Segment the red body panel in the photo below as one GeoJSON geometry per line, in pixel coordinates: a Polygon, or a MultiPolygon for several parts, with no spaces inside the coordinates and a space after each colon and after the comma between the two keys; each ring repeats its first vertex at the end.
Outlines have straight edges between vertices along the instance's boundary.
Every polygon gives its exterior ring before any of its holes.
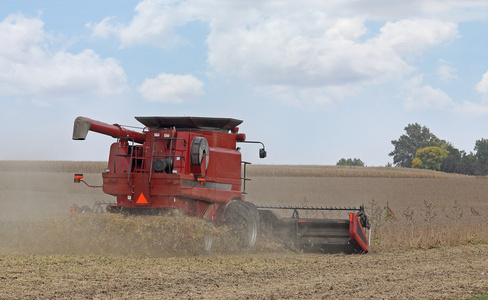
{"type": "Polygon", "coordinates": [[[356,213],[350,213],[349,229],[350,237],[353,240],[357,242],[362,249],[366,252],[368,252],[369,248],[368,241],[365,234],[358,217],[356,213]]]}
{"type": "Polygon", "coordinates": [[[116,208],[135,209],[180,209],[188,215],[206,218],[215,222],[219,208],[234,199],[244,199],[241,189],[241,154],[236,148],[237,130],[228,131],[220,130],[182,129],[145,129],[142,134],[120,132],[117,125],[101,125],[90,119],[94,131],[107,134],[118,138],[117,142],[111,145],[107,169],[103,175],[103,192],[116,196],[117,202],[116,208]],[[154,166],[156,159],[165,164],[158,168],[154,166]],[[138,145],[133,142],[138,142],[143,145],[138,145]],[[143,142],[139,139],[144,136],[143,142]]]}

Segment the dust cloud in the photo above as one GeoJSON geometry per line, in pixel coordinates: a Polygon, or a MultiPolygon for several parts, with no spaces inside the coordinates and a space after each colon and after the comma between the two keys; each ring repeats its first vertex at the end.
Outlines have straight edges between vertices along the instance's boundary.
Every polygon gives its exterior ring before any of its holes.
{"type": "MultiPolygon", "coordinates": [[[[5,221],[34,220],[50,216],[57,214],[68,213],[70,207],[74,204],[92,206],[98,200],[105,202],[109,202],[114,200],[112,196],[105,195],[100,189],[93,189],[89,188],[83,184],[73,184],[73,173],[57,172],[13,171],[0,171],[0,220],[5,221]]],[[[96,184],[100,184],[102,180],[101,174],[85,174],[85,180],[90,183],[96,184]]]]}
{"type": "MultiPolygon", "coordinates": [[[[86,214],[60,215],[33,220],[24,220],[5,222],[0,223],[0,254],[54,255],[58,254],[77,255],[101,255],[137,257],[164,257],[209,254],[203,247],[205,237],[213,236],[212,254],[223,254],[236,253],[249,250],[238,248],[239,243],[229,229],[223,226],[217,228],[205,221],[180,215],[148,216],[128,216],[120,214],[101,214],[90,213],[86,214]]],[[[283,245],[272,240],[262,238],[253,250],[255,252],[285,252],[283,245]]]]}
{"type": "Polygon", "coordinates": [[[202,220],[180,216],[126,216],[118,214],[75,214],[70,216],[53,216],[35,220],[6,222],[0,229],[0,236],[2,241],[1,252],[6,253],[52,255],[57,254],[84,255],[120,255],[136,257],[154,257],[172,255],[196,254],[204,249],[199,245],[206,234],[216,234],[214,227],[206,225],[202,220]]]}
{"type": "MultiPolygon", "coordinates": [[[[233,253],[242,251],[235,246],[239,244],[227,228],[223,227],[216,228],[204,221],[179,215],[151,216],[128,216],[116,214],[70,214],[70,207],[75,204],[92,208],[96,201],[113,202],[115,197],[104,194],[101,189],[92,189],[83,184],[73,184],[73,173],[61,172],[15,171],[0,171],[0,254],[28,254],[51,255],[57,254],[88,255],[118,255],[140,257],[151,257],[174,256],[203,254],[203,236],[212,235],[214,241],[211,253],[233,253]]],[[[254,251],[281,251],[281,245],[269,239],[262,239],[254,251]]],[[[90,184],[101,185],[101,174],[84,174],[84,179],[90,184]]]]}

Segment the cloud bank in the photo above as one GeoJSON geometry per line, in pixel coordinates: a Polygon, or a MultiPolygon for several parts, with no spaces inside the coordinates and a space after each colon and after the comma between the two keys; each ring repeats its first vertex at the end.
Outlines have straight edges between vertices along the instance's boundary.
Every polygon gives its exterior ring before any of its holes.
{"type": "Polygon", "coordinates": [[[188,100],[197,100],[203,93],[202,88],[204,84],[194,76],[190,75],[178,75],[161,73],[156,78],[146,79],[140,87],[139,90],[143,97],[151,101],[166,103],[182,103],[188,100]]]}
{"type": "MultiPolygon", "coordinates": [[[[219,0],[210,1],[192,0],[187,1],[145,0],[136,5],[134,18],[128,23],[121,23],[114,17],[108,17],[96,24],[88,24],[95,36],[104,37],[112,35],[119,39],[122,48],[146,44],[165,48],[183,44],[185,38],[176,34],[178,28],[190,22],[198,21],[207,25],[210,32],[206,40],[208,48],[207,60],[210,71],[224,77],[231,76],[251,83],[259,93],[287,104],[302,106],[311,104],[327,106],[340,99],[358,94],[364,87],[420,75],[415,73],[414,60],[428,49],[450,42],[459,37],[457,23],[448,20],[456,13],[468,16],[471,11],[468,6],[454,1],[415,1],[401,9],[402,3],[396,1],[393,5],[385,5],[384,1],[328,1],[327,5],[322,1],[308,1],[298,4],[292,1],[263,1],[250,5],[245,1],[230,2],[219,0]],[[377,32],[370,32],[366,25],[367,20],[389,18],[377,32]],[[445,16],[447,20],[438,19],[431,15],[445,16]],[[374,9],[382,8],[378,13],[373,14],[374,9]]],[[[484,5],[483,1],[472,1],[472,5],[484,5]]]]}
{"type": "Polygon", "coordinates": [[[87,49],[75,54],[53,48],[53,38],[43,30],[43,22],[38,18],[29,18],[19,14],[12,14],[0,23],[0,71],[0,95],[7,96],[34,97],[39,100],[34,103],[47,104],[51,98],[72,97],[72,95],[95,94],[104,96],[122,93],[126,82],[126,76],[124,71],[117,60],[110,58],[103,59],[92,50],[87,49]]]}

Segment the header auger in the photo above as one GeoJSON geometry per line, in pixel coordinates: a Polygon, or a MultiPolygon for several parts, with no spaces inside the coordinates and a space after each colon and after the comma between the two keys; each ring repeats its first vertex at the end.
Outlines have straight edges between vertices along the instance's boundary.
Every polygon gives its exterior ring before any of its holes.
{"type": "MultiPolygon", "coordinates": [[[[255,141],[247,141],[245,134],[239,132],[238,126],[243,121],[229,118],[185,117],[135,117],[145,126],[142,132],[133,131],[116,124],[111,125],[79,116],[74,122],[73,140],[84,140],[89,130],[107,135],[117,139],[111,146],[106,170],[102,173],[103,183],[102,188],[105,193],[115,196],[117,202],[107,206],[107,211],[131,214],[159,214],[176,209],[188,216],[207,220],[216,226],[227,225],[238,239],[241,246],[248,248],[255,245],[260,228],[286,240],[292,240],[295,246],[317,245],[326,250],[331,246],[345,252],[367,252],[370,244],[363,231],[368,222],[360,221],[365,218],[364,209],[349,208],[344,210],[358,210],[357,214],[351,212],[349,220],[340,220],[299,218],[298,210],[311,208],[285,207],[294,210],[292,218],[281,218],[272,210],[284,208],[271,207],[258,209],[255,205],[245,200],[246,192],[242,190],[242,183],[249,179],[245,178],[245,167],[248,163],[241,161],[241,154],[236,143],[257,143],[262,145],[259,154],[260,158],[266,158],[266,151],[263,143],[255,141]],[[244,165],[244,178],[241,178],[241,169],[244,165]]],[[[204,243],[204,248],[209,251],[212,245],[207,236],[204,243]]],[[[313,208],[317,210],[326,208],[313,208]]]]}

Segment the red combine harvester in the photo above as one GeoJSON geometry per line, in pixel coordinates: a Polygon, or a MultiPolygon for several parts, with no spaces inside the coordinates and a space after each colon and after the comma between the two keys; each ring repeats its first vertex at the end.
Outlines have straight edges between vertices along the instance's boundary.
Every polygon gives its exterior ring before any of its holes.
{"type": "MultiPolygon", "coordinates": [[[[257,143],[262,145],[259,154],[260,158],[266,157],[265,144],[255,141],[247,141],[245,134],[239,132],[238,125],[243,121],[229,118],[183,117],[135,117],[146,127],[140,132],[129,130],[117,124],[111,125],[79,116],[74,122],[73,140],[84,140],[89,130],[110,136],[118,140],[111,145],[107,168],[103,173],[103,191],[116,197],[116,203],[107,206],[107,211],[131,214],[160,214],[173,210],[179,210],[188,216],[205,219],[217,226],[226,225],[234,232],[241,246],[252,247],[256,243],[259,229],[264,230],[286,241],[291,240],[296,247],[318,247],[326,251],[354,253],[366,253],[369,249],[369,243],[363,228],[370,226],[362,206],[358,208],[257,206],[245,200],[246,165],[250,163],[241,161],[241,154],[236,143],[257,143]],[[299,218],[298,210],[335,210],[358,211],[349,213],[349,219],[331,219],[299,218]],[[294,211],[291,218],[282,218],[275,211],[279,209],[290,209],[294,211]],[[241,177],[241,166],[243,166],[243,177],[241,177]]],[[[209,251],[213,243],[211,237],[205,237],[204,248],[209,251]]],[[[82,174],[75,174],[75,182],[84,182],[82,174]]]]}

